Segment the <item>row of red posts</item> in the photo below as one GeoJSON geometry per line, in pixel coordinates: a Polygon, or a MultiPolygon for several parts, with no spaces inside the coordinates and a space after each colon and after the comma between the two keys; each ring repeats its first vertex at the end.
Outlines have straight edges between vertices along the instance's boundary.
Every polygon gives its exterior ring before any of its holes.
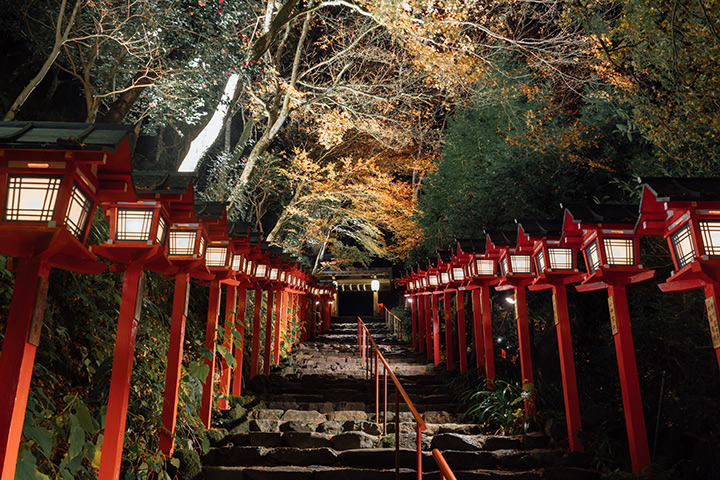
{"type": "MultiPolygon", "coordinates": [[[[13,480],[37,346],[39,345],[51,267],[87,274],[99,274],[107,268],[124,276],[103,444],[98,479],[107,480],[119,479],[137,326],[141,316],[145,270],[174,277],[174,295],[159,448],[169,456],[173,450],[185,326],[191,277],[209,285],[206,347],[215,354],[222,291],[225,290],[224,343],[237,362],[233,373],[226,361],[219,362],[219,409],[228,408],[227,395],[241,395],[247,290],[254,291],[250,377],[259,373],[261,306],[265,291],[267,310],[263,373],[280,360],[283,335],[291,335],[293,344],[329,329],[333,289],[316,281],[296,260],[267,244],[245,224],[228,223],[224,203],[194,203],[192,175],[163,172],[131,172],[133,128],[127,126],[32,122],[0,122],[0,253],[11,257],[16,276],[0,360],[0,480],[13,480]],[[85,246],[96,207],[101,206],[110,226],[110,238],[102,245],[85,246]],[[233,342],[233,327],[240,342],[233,342]]],[[[204,383],[200,416],[205,427],[210,429],[216,362],[208,359],[209,373],[204,383]]]]}
{"type": "MultiPolygon", "coordinates": [[[[426,352],[429,360],[440,363],[440,336],[439,301],[443,300],[447,369],[453,369],[451,298],[456,297],[459,362],[461,371],[467,370],[465,336],[464,293],[471,293],[477,369],[483,371],[490,387],[495,377],[491,316],[490,289],[512,291],[515,307],[522,383],[531,387],[533,382],[531,349],[525,290],[551,290],[564,393],[569,443],[572,450],[580,451],[584,448],[580,442],[581,421],[567,301],[567,287],[573,283],[579,292],[607,290],[611,331],[614,337],[633,472],[640,473],[651,464],[627,300],[627,286],[654,278],[656,272],[640,265],[640,236],[661,235],[666,238],[675,268],[670,277],[658,285],[663,292],[678,292],[703,288],[705,293],[710,336],[720,366],[720,325],[718,321],[717,293],[720,286],[720,178],[642,178],[643,190],[640,205],[565,205],[562,221],[519,220],[516,231],[487,231],[485,240],[459,240],[453,251],[439,251],[437,260],[414,269],[402,278],[412,310],[412,346],[426,352]],[[586,268],[582,272],[577,266],[578,248],[586,268]]],[[[525,401],[526,415],[534,414],[534,399],[531,394],[525,401]]]]}

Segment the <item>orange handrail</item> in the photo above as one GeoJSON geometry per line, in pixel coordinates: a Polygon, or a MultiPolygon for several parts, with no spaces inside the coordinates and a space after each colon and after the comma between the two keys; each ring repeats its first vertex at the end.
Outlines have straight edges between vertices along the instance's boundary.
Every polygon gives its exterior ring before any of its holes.
{"type": "Polygon", "coordinates": [[[441,479],[446,480],[457,480],[454,474],[447,463],[442,454],[438,449],[433,449],[432,454],[440,470],[441,474],[441,479]]]}
{"type": "Polygon", "coordinates": [[[399,340],[403,341],[402,319],[393,314],[385,305],[381,304],[380,307],[384,310],[385,322],[389,328],[392,322],[392,327],[393,333],[397,336],[399,340]]]}
{"type": "MultiPolygon", "coordinates": [[[[371,372],[368,351],[371,346],[375,350],[374,364],[376,403],[375,422],[379,424],[379,363],[382,363],[384,372],[384,388],[383,434],[386,434],[387,402],[387,376],[389,375],[395,386],[395,444],[396,478],[399,478],[399,454],[400,436],[399,413],[399,398],[402,397],[409,409],[416,422],[417,472],[417,479],[422,480],[422,439],[421,434],[427,427],[424,421],[379,349],[363,321],[358,317],[358,345],[361,351],[362,364],[366,367],[366,378],[371,372]],[[368,345],[368,339],[372,345],[368,345]]],[[[435,449],[432,454],[440,468],[442,476],[448,480],[457,480],[439,451],[435,449]]]]}

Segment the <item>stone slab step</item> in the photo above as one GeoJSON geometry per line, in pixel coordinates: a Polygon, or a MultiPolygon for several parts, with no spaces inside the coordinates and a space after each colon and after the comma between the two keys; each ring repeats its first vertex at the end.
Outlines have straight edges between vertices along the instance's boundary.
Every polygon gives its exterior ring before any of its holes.
{"type": "MultiPolygon", "coordinates": [[[[205,480],[346,480],[366,480],[370,477],[374,480],[396,480],[396,470],[380,470],[365,468],[340,468],[316,466],[312,467],[204,467],[203,472],[205,480]]],[[[457,480],[542,480],[541,472],[507,472],[494,470],[454,471],[457,480]]],[[[416,471],[409,469],[400,469],[399,479],[404,480],[413,480],[417,478],[416,471]]],[[[423,480],[440,480],[439,472],[423,472],[423,480]]]]}

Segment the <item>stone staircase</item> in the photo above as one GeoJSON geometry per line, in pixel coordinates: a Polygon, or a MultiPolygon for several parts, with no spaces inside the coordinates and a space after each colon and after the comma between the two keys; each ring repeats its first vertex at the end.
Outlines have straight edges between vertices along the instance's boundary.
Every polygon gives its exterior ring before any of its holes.
{"type": "MultiPolygon", "coordinates": [[[[392,412],[384,423],[381,402],[379,423],[375,423],[375,381],[367,378],[361,363],[356,343],[357,324],[355,319],[335,319],[329,333],[296,347],[291,364],[268,376],[258,376],[248,382],[247,397],[234,398],[233,409],[216,416],[217,429],[208,432],[212,447],[202,458],[204,478],[208,480],[308,480],[343,479],[381,480],[395,478],[395,424],[392,412]]],[[[440,473],[429,451],[435,447],[441,451],[458,479],[515,479],[520,480],[561,479],[597,479],[600,475],[589,469],[590,457],[586,454],[547,448],[551,440],[543,434],[530,434],[523,437],[506,437],[482,435],[476,425],[469,423],[445,387],[440,373],[426,365],[425,357],[398,343],[386,330],[384,324],[367,322],[370,332],[428,426],[422,437],[424,479],[440,479],[440,473]]],[[[400,423],[400,479],[416,479],[416,446],[415,421],[401,400],[400,423]]],[[[394,387],[389,378],[388,410],[394,410],[394,387]]],[[[384,402],[381,377],[381,401],[384,402]]]]}

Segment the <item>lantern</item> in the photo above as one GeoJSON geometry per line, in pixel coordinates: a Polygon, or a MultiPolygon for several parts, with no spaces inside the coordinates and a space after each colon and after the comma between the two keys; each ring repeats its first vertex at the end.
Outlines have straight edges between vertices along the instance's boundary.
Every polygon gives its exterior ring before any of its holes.
{"type": "Polygon", "coordinates": [[[371,281],[371,290],[374,292],[378,292],[380,289],[380,284],[379,280],[374,279],[372,280],[371,281]]]}
{"type": "Polygon", "coordinates": [[[227,241],[223,241],[219,242],[213,242],[207,245],[205,257],[206,259],[206,265],[209,267],[214,267],[226,269],[231,269],[233,258],[233,254],[230,249],[227,241]]]}
{"type": "Polygon", "coordinates": [[[200,258],[204,257],[206,242],[206,234],[203,227],[200,223],[178,223],[172,225],[169,230],[168,237],[168,255],[170,258],[185,257],[200,258]]]}
{"type": "Polygon", "coordinates": [[[680,292],[700,288],[704,290],[711,340],[720,367],[720,327],[717,300],[717,296],[720,290],[717,280],[720,267],[720,180],[716,178],[644,178],[639,180],[644,183],[641,205],[641,215],[637,228],[639,233],[647,235],[662,235],[666,237],[669,246],[675,269],[667,280],[658,286],[664,292],[680,292]]]}
{"type": "Polygon", "coordinates": [[[638,473],[650,464],[650,457],[628,308],[626,286],[652,278],[655,272],[639,265],[639,246],[635,229],[638,219],[638,208],[632,205],[568,205],[565,211],[562,242],[563,247],[581,246],[586,263],[588,275],[582,283],[575,288],[582,292],[607,289],[611,330],[615,344],[630,448],[630,453],[633,471],[638,473]]]}

